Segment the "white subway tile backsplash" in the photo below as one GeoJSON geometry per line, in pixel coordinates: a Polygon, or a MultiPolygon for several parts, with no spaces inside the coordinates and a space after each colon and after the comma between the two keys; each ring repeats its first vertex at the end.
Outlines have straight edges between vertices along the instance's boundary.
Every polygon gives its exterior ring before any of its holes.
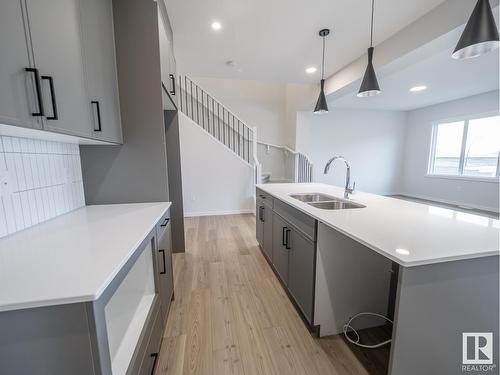
{"type": "Polygon", "coordinates": [[[0,237],[5,236],[81,207],[85,205],[79,148],[77,144],[73,144],[4,136],[0,136],[0,173],[2,173],[2,181],[7,182],[8,186],[2,186],[0,193],[0,237]]]}

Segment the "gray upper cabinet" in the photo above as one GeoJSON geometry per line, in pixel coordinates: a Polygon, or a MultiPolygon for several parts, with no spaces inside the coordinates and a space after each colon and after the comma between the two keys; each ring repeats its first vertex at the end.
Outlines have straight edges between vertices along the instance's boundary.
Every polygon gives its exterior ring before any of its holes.
{"type": "Polygon", "coordinates": [[[113,18],[111,0],[10,0],[2,2],[0,14],[0,48],[2,52],[0,63],[0,124],[27,127],[117,143],[122,142],[114,41],[113,18]]]}
{"type": "Polygon", "coordinates": [[[44,128],[50,130],[77,136],[90,137],[91,116],[87,96],[85,89],[80,27],[79,4],[78,0],[26,0],[29,19],[29,25],[35,64],[41,75],[42,96],[45,109],[44,128]]]}
{"type": "Polygon", "coordinates": [[[288,247],[290,248],[289,263],[289,270],[288,287],[292,295],[309,322],[312,324],[313,302],[315,275],[315,244],[295,229],[291,229],[288,241],[288,247]]]}
{"type": "Polygon", "coordinates": [[[173,35],[166,11],[165,12],[160,5],[158,15],[159,37],[159,43],[161,67],[161,77],[162,83],[173,101],[177,104],[176,79],[176,62],[173,47],[173,35]]]}
{"type": "Polygon", "coordinates": [[[24,25],[26,21],[24,3],[20,1],[2,1],[0,12],[0,49],[1,53],[0,64],[0,123],[12,125],[36,128],[41,128],[40,114],[41,110],[35,91],[35,71],[28,72],[24,69],[35,67],[29,53],[30,47],[29,34],[25,32],[24,25]]]}
{"type": "Polygon", "coordinates": [[[89,111],[91,118],[90,130],[92,138],[100,139],[111,142],[122,143],[122,136],[117,77],[113,23],[112,0],[79,0],[84,72],[85,76],[85,84],[87,92],[87,99],[85,108],[89,111]]]}

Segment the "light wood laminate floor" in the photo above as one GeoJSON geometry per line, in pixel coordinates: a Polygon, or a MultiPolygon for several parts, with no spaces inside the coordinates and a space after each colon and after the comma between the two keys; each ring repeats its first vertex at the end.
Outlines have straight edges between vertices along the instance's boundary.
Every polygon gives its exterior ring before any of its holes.
{"type": "Polygon", "coordinates": [[[315,338],[305,326],[261,252],[255,238],[255,215],[232,215],[226,216],[186,218],[186,253],[174,255],[175,298],[172,305],[155,374],[160,375],[200,374],[205,375],[243,374],[247,375],[262,374],[285,375],[302,374],[306,375],[349,374],[364,375],[368,373],[341,337],[335,336],[324,339],[315,338]]]}

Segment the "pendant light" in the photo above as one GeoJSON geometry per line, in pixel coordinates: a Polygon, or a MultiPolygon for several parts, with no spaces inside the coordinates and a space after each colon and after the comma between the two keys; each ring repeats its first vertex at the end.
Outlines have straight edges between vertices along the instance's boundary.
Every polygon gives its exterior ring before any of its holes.
{"type": "Polygon", "coordinates": [[[370,47],[368,49],[368,63],[357,97],[368,97],[376,95],[381,93],[381,92],[376,76],[372,61],[373,59],[373,54],[374,50],[373,45],[373,38],[374,16],[374,0],[372,0],[371,19],[370,47]]]}
{"type": "Polygon", "coordinates": [[[325,54],[325,38],[329,35],[330,31],[329,29],[323,29],[318,33],[323,39],[322,63],[321,79],[320,84],[320,93],[313,113],[317,114],[328,113],[328,107],[326,99],[324,92],[324,76],[325,54]]]}
{"type": "Polygon", "coordinates": [[[499,34],[492,11],[489,0],[478,0],[455,49],[452,55],[453,58],[458,59],[472,58],[479,56],[496,49],[499,47],[499,34]]]}

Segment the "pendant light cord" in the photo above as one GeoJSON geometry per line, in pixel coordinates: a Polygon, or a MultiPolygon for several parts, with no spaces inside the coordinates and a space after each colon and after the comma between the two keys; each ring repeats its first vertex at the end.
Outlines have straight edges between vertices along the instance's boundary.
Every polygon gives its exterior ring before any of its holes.
{"type": "Polygon", "coordinates": [[[374,0],[372,0],[371,20],[371,26],[370,43],[370,47],[373,47],[373,37],[374,19],[374,0]]]}
{"type": "Polygon", "coordinates": [[[325,40],[326,36],[323,36],[323,44],[322,61],[322,73],[321,71],[322,81],[324,78],[324,73],[325,57],[325,40]]]}

